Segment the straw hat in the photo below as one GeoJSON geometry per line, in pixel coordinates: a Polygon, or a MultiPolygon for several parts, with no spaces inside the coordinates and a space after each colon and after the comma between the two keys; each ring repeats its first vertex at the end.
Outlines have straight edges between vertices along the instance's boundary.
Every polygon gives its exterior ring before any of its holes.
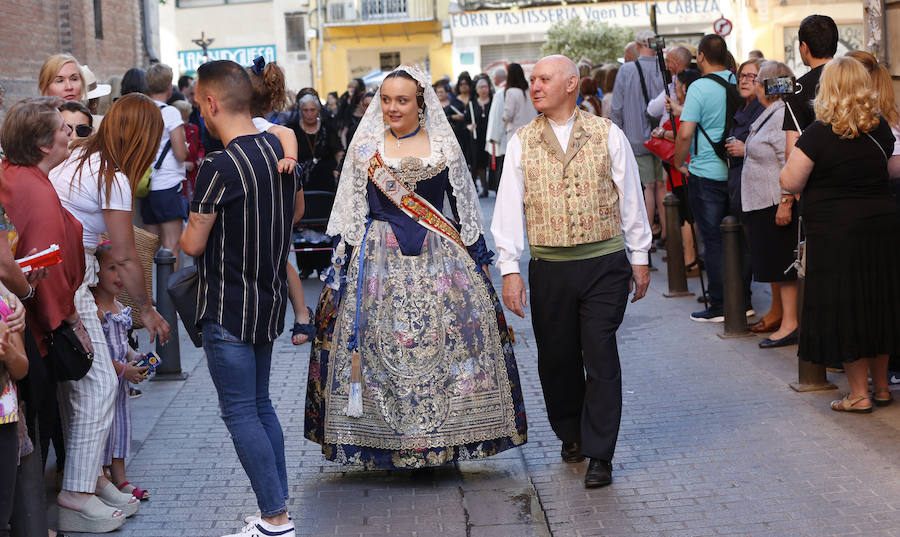
{"type": "Polygon", "coordinates": [[[98,84],[96,77],[87,65],[83,65],[82,68],[83,79],[87,89],[87,98],[88,100],[105,96],[111,94],[111,85],[107,84],[98,84]]]}
{"type": "MultiPolygon", "coordinates": [[[[158,236],[135,226],[133,229],[136,249],[138,254],[139,261],[143,270],[147,297],[152,300],[154,258],[155,254],[159,247],[159,240],[158,236]]],[[[132,323],[134,329],[138,329],[143,328],[142,318],[139,309],[135,305],[133,300],[124,289],[117,299],[123,304],[123,306],[132,306],[132,323]]],[[[101,234],[101,240],[108,240],[108,233],[101,234]]]]}

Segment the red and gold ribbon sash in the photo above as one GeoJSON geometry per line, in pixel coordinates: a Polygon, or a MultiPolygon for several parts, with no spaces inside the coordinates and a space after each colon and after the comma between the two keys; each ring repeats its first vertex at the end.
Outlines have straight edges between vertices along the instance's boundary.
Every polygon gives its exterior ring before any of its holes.
{"type": "Polygon", "coordinates": [[[465,250],[465,246],[455,225],[429,202],[411,190],[401,181],[396,179],[384,162],[379,151],[369,160],[368,177],[379,190],[396,206],[404,213],[420,225],[448,239],[465,250]]]}

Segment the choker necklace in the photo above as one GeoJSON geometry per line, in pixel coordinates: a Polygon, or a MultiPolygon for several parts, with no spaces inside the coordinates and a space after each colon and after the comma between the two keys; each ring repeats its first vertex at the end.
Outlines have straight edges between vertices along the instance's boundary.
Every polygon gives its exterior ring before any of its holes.
{"type": "Polygon", "coordinates": [[[392,135],[396,140],[397,146],[400,147],[401,145],[401,140],[412,137],[419,133],[421,129],[421,124],[411,133],[403,136],[399,136],[394,132],[392,128],[389,128],[389,130],[392,135]]]}

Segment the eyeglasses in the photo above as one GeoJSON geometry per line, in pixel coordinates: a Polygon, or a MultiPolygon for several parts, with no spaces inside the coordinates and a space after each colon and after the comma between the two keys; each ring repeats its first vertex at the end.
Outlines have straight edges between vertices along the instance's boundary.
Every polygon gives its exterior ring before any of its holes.
{"type": "Polygon", "coordinates": [[[744,73],[740,75],[740,80],[746,80],[752,82],[756,80],[758,75],[754,73],[744,73]]]}
{"type": "Polygon", "coordinates": [[[70,130],[74,130],[77,136],[82,138],[90,136],[92,133],[93,128],[91,126],[83,124],[75,125],[71,125],[67,124],[70,130]]]}

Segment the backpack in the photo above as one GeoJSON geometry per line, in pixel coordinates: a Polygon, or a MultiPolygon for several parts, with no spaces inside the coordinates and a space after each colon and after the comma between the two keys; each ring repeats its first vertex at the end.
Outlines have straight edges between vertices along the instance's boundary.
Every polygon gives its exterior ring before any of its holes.
{"type": "Polygon", "coordinates": [[[725,145],[725,141],[734,124],[734,116],[738,109],[744,105],[745,101],[740,95],[735,84],[730,83],[714,73],[710,73],[702,77],[714,81],[724,88],[726,95],[726,105],[725,122],[722,137],[718,142],[713,142],[699,122],[697,124],[698,129],[694,131],[694,146],[698,148],[698,131],[702,133],[714,150],[718,158],[728,164],[728,154],[725,145]]]}

